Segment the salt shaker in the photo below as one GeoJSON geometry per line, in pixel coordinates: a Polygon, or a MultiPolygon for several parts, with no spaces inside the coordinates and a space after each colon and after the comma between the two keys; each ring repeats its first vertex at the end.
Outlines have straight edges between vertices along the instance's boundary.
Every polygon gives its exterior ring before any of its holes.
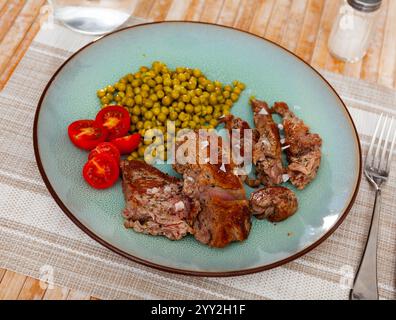
{"type": "Polygon", "coordinates": [[[331,32],[328,45],[332,55],[343,61],[354,63],[360,61],[366,54],[372,38],[378,12],[381,6],[382,0],[343,0],[337,17],[331,32]]]}

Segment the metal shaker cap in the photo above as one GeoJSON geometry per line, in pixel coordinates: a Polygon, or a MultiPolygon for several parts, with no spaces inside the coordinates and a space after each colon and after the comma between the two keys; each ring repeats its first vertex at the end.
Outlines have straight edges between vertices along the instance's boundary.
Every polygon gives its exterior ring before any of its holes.
{"type": "Polygon", "coordinates": [[[381,7],[382,1],[383,0],[348,0],[349,5],[355,9],[359,11],[366,12],[373,12],[377,10],[381,7]]]}

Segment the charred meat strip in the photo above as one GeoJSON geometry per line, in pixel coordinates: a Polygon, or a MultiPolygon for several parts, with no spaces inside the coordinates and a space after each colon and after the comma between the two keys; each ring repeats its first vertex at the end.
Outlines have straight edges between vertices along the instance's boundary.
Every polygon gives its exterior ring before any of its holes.
{"type": "Polygon", "coordinates": [[[254,99],[251,102],[254,114],[254,121],[256,128],[256,140],[253,147],[253,162],[256,167],[257,176],[263,185],[268,186],[281,184],[283,180],[284,169],[282,163],[282,151],[278,127],[272,118],[271,111],[267,104],[267,103],[254,99]]]}
{"type": "Polygon", "coordinates": [[[126,206],[123,212],[125,220],[125,227],[134,229],[135,231],[152,235],[161,235],[173,240],[178,240],[185,236],[193,231],[190,226],[194,220],[199,208],[196,203],[182,192],[183,185],[181,180],[165,174],[142,161],[121,161],[122,177],[122,185],[126,202],[126,206]]]}
{"type": "MultiPolygon", "coordinates": [[[[212,247],[222,248],[235,241],[243,241],[248,237],[251,226],[251,216],[249,210],[249,204],[246,198],[246,194],[241,179],[233,174],[233,169],[232,165],[219,163],[215,164],[205,163],[200,163],[198,158],[195,164],[178,164],[174,165],[174,169],[183,175],[184,179],[183,191],[186,196],[195,200],[199,203],[200,210],[193,224],[193,234],[197,240],[212,247]]],[[[202,142],[197,137],[197,149],[202,148],[198,142],[202,142]]],[[[181,147],[178,144],[176,148],[181,147]]],[[[209,148],[209,144],[205,148],[209,148]]]]}
{"type": "Polygon", "coordinates": [[[302,190],[316,177],[321,161],[321,152],[322,140],[319,135],[310,133],[309,127],[292,112],[290,110],[287,104],[283,102],[279,102],[274,105],[273,110],[283,117],[283,123],[286,141],[285,144],[289,146],[286,152],[289,164],[287,170],[291,183],[299,189],[302,190]]]}
{"type": "Polygon", "coordinates": [[[267,219],[272,222],[279,222],[285,220],[291,216],[297,211],[298,207],[298,203],[296,195],[290,190],[286,188],[282,187],[269,187],[257,191],[251,194],[250,202],[250,206],[253,213],[258,219],[267,219]]]}
{"type": "MultiPolygon", "coordinates": [[[[240,130],[240,134],[239,136],[240,140],[240,144],[237,146],[234,145],[235,151],[238,152],[239,150],[239,156],[244,159],[245,152],[245,148],[252,150],[252,145],[258,141],[258,132],[255,130],[252,131],[253,136],[252,137],[253,141],[245,140],[245,130],[251,129],[248,123],[240,118],[236,118],[232,115],[229,115],[220,120],[220,123],[225,123],[225,128],[229,131],[230,137],[233,130],[240,130]],[[247,141],[248,145],[244,146],[247,141]]],[[[258,187],[262,182],[258,179],[250,179],[246,173],[239,175],[243,182],[252,187],[258,187]]],[[[244,161],[238,165],[242,172],[245,165],[244,161]]],[[[235,153],[231,153],[231,158],[234,164],[237,162],[233,158],[235,153]]]]}

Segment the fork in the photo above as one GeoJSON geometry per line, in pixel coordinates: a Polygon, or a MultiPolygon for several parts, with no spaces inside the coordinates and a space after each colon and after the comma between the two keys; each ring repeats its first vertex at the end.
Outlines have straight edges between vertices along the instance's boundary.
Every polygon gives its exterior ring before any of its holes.
{"type": "Polygon", "coordinates": [[[350,293],[350,300],[379,300],[377,278],[377,245],[379,226],[379,218],[381,206],[381,187],[388,179],[390,172],[393,153],[395,145],[396,135],[396,129],[392,141],[390,141],[394,122],[394,118],[387,117],[382,114],[377,124],[369,149],[366,160],[364,171],[365,176],[374,188],[376,193],[371,223],[368,237],[364,252],[357,274],[355,278],[353,287],[350,293]]]}

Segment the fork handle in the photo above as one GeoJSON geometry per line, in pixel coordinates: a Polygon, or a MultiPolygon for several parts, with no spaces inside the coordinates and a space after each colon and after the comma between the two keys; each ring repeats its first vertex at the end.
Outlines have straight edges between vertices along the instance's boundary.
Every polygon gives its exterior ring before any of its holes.
{"type": "Polygon", "coordinates": [[[353,287],[350,293],[350,300],[379,300],[377,278],[377,245],[379,226],[379,220],[381,205],[381,191],[379,188],[376,192],[374,207],[370,229],[365,249],[354,283],[353,287]]]}

